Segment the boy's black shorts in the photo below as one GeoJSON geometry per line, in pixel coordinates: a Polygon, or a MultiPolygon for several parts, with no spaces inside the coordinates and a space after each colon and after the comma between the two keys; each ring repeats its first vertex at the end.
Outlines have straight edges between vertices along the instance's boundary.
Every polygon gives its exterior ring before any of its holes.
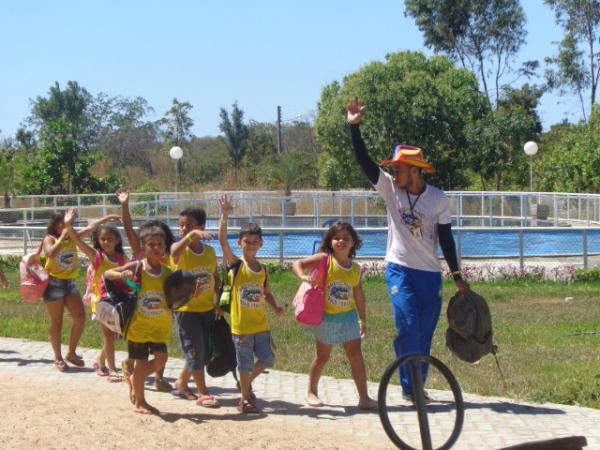
{"type": "Polygon", "coordinates": [[[141,360],[148,359],[150,353],[154,354],[161,353],[167,353],[167,345],[164,343],[154,343],[150,342],[142,343],[128,341],[128,353],[129,359],[136,360],[141,360]]]}

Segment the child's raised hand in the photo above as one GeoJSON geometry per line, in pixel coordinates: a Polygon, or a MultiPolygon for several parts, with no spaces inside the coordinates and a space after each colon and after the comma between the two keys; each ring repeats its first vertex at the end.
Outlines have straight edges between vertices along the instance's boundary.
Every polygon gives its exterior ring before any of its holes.
{"type": "Polygon", "coordinates": [[[190,235],[193,239],[194,237],[200,240],[207,240],[209,241],[214,239],[213,235],[207,231],[203,230],[199,230],[198,229],[190,231],[190,235]]]}
{"type": "Polygon", "coordinates": [[[127,189],[123,187],[121,188],[120,188],[116,191],[116,195],[118,200],[121,205],[128,203],[129,199],[129,193],[127,189]]]}
{"type": "Polygon", "coordinates": [[[221,210],[223,216],[226,217],[233,212],[234,207],[232,199],[233,198],[226,195],[224,195],[219,198],[219,203],[221,210]]]}
{"type": "Polygon", "coordinates": [[[73,226],[75,219],[77,215],[76,211],[73,209],[69,209],[65,214],[64,218],[64,222],[67,227],[72,226],[73,226]]]}
{"type": "Polygon", "coordinates": [[[360,124],[365,110],[365,106],[361,103],[360,103],[356,97],[355,99],[350,101],[347,105],[347,119],[349,123],[353,125],[360,124]]]}

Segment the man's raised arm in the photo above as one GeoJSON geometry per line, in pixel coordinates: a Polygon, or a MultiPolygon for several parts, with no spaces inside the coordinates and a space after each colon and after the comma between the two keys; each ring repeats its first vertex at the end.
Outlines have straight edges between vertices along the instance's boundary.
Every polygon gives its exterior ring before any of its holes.
{"type": "Polygon", "coordinates": [[[347,118],[350,125],[350,129],[351,133],[354,153],[358,163],[369,180],[373,185],[377,184],[380,174],[380,170],[377,164],[369,156],[365,145],[362,139],[359,127],[366,108],[356,99],[349,102],[347,106],[347,118]]]}

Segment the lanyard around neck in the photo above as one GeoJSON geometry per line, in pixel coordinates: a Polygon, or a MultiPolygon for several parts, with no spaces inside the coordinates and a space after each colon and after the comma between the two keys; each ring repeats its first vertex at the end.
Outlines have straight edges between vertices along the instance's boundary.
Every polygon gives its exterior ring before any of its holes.
{"type": "Polygon", "coordinates": [[[411,201],[410,196],[410,195],[407,189],[406,193],[412,217],[413,216],[414,218],[414,208],[416,205],[424,190],[419,193],[416,198],[413,204],[411,201]]]}

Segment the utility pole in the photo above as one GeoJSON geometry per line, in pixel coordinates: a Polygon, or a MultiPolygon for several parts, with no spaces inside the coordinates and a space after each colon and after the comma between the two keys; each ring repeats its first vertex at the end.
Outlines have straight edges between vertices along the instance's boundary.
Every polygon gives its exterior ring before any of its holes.
{"type": "Polygon", "coordinates": [[[282,144],[281,125],[282,120],[281,115],[281,106],[277,106],[277,146],[278,154],[281,154],[282,150],[282,144]]]}

